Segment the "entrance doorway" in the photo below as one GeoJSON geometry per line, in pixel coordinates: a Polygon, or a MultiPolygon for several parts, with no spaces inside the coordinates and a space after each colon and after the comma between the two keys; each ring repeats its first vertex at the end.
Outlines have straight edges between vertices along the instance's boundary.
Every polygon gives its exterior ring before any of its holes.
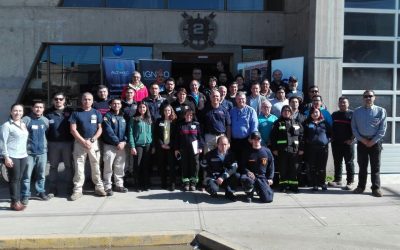
{"type": "Polygon", "coordinates": [[[202,84],[206,84],[210,76],[214,76],[218,77],[217,72],[216,64],[218,61],[222,61],[226,69],[230,72],[230,68],[233,54],[225,53],[175,53],[167,52],[163,54],[163,58],[168,60],[172,60],[172,75],[178,83],[180,77],[187,85],[192,79],[192,72],[193,68],[200,68],[202,71],[202,84]]]}

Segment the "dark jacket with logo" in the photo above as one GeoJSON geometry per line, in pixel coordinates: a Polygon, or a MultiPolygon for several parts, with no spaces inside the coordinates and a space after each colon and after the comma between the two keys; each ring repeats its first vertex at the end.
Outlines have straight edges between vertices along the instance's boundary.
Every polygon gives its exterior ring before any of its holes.
{"type": "Polygon", "coordinates": [[[275,121],[272,129],[270,137],[271,145],[271,150],[275,150],[292,153],[296,153],[300,150],[304,150],[303,132],[303,128],[301,124],[297,121],[292,119],[286,119],[281,117],[276,121],[275,121]]]}
{"type": "Polygon", "coordinates": [[[126,130],[127,124],[121,112],[117,115],[111,112],[107,112],[104,117],[103,119],[102,126],[103,130],[102,135],[103,142],[107,144],[117,146],[120,142],[124,142],[127,141],[126,130]]]}
{"type": "Polygon", "coordinates": [[[29,134],[28,140],[27,149],[29,155],[38,155],[47,153],[47,147],[46,132],[49,126],[49,122],[47,118],[43,116],[39,117],[35,117],[32,113],[30,116],[26,116],[22,119],[25,124],[26,124],[29,134]]]}
{"type": "Polygon", "coordinates": [[[227,152],[223,160],[222,160],[218,154],[218,149],[216,148],[206,154],[205,157],[207,164],[206,170],[207,174],[207,177],[215,179],[220,178],[224,179],[225,180],[235,173],[238,167],[237,162],[235,159],[234,154],[230,151],[227,152]]]}
{"type": "Polygon", "coordinates": [[[69,118],[73,112],[73,108],[66,107],[62,110],[58,110],[52,107],[45,112],[45,116],[49,121],[49,128],[47,132],[47,140],[51,142],[72,142],[74,138],[70,132],[70,127],[69,118]]]}

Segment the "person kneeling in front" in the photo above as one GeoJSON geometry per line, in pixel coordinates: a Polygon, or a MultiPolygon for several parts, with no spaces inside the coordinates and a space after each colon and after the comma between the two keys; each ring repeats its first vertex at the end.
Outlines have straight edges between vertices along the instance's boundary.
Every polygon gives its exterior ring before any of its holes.
{"type": "Polygon", "coordinates": [[[273,191],[271,187],[269,187],[273,184],[274,170],[274,164],[273,157],[271,151],[267,148],[261,145],[261,134],[257,131],[251,133],[250,138],[251,144],[251,148],[248,155],[245,167],[241,172],[241,181],[242,185],[247,197],[247,201],[251,202],[253,198],[254,190],[260,198],[261,202],[268,203],[273,201],[273,191]]]}
{"type": "Polygon", "coordinates": [[[222,186],[225,190],[225,197],[232,201],[236,201],[236,197],[234,194],[237,183],[238,177],[236,171],[238,166],[233,154],[229,149],[230,148],[229,139],[225,136],[220,136],[217,140],[217,148],[207,153],[205,157],[207,164],[206,168],[207,176],[205,180],[206,186],[206,191],[213,197],[217,197],[217,193],[222,186]]]}

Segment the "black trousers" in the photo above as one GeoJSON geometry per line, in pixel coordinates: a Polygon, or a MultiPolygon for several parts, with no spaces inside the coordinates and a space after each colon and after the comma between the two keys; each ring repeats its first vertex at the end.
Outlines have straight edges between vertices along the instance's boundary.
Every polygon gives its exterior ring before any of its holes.
{"type": "Polygon", "coordinates": [[[14,202],[20,201],[21,191],[21,180],[25,171],[27,163],[27,157],[18,159],[14,158],[10,158],[14,164],[12,168],[7,168],[8,172],[9,182],[9,189],[11,201],[14,202]]]}
{"type": "Polygon", "coordinates": [[[135,182],[138,188],[142,188],[146,189],[150,187],[150,180],[149,175],[150,171],[148,161],[151,153],[150,149],[150,145],[145,145],[143,146],[136,146],[135,148],[137,152],[137,154],[134,158],[134,168],[135,182]]]}
{"type": "Polygon", "coordinates": [[[256,192],[260,198],[261,202],[265,203],[272,202],[273,198],[273,191],[272,189],[267,182],[267,179],[263,177],[257,177],[253,180],[245,174],[243,174],[240,179],[242,184],[243,188],[247,191],[251,190],[251,192],[256,191],[256,192]]]}
{"type": "Polygon", "coordinates": [[[342,164],[343,158],[345,163],[346,169],[347,179],[346,177],[347,183],[353,183],[354,181],[354,144],[349,145],[345,143],[338,143],[332,142],[332,152],[334,160],[334,181],[337,182],[343,181],[342,180],[343,167],[342,164]]]}
{"type": "Polygon", "coordinates": [[[320,145],[306,145],[306,160],[309,167],[310,174],[310,178],[309,178],[311,186],[321,186],[325,184],[326,174],[326,168],[328,156],[328,152],[329,148],[327,144],[326,146],[320,145]]]}
{"type": "Polygon", "coordinates": [[[238,163],[238,172],[242,172],[245,166],[246,166],[246,162],[247,156],[251,146],[250,145],[247,138],[239,139],[232,138],[231,141],[231,149],[235,156],[238,163]]]}
{"type": "Polygon", "coordinates": [[[296,153],[292,153],[284,151],[279,151],[278,153],[277,162],[278,168],[280,172],[280,178],[279,182],[280,186],[298,186],[297,175],[297,171],[298,167],[299,157],[296,153]]]}
{"type": "Polygon", "coordinates": [[[174,154],[172,149],[164,149],[159,146],[157,146],[157,154],[159,171],[161,179],[161,183],[162,187],[166,187],[167,183],[167,175],[169,178],[169,183],[171,184],[176,182],[175,163],[175,159],[174,154]]]}
{"type": "Polygon", "coordinates": [[[380,167],[381,159],[382,143],[380,142],[376,143],[376,144],[369,148],[365,146],[362,142],[358,141],[357,148],[357,159],[359,167],[359,180],[358,187],[365,190],[368,172],[368,161],[371,166],[371,181],[372,185],[371,188],[372,190],[380,188],[380,167]]]}
{"type": "Polygon", "coordinates": [[[181,157],[180,163],[182,171],[182,183],[185,184],[190,184],[188,183],[195,185],[198,183],[199,161],[199,154],[194,155],[191,147],[184,149],[180,149],[181,157]]]}
{"type": "Polygon", "coordinates": [[[206,191],[211,194],[216,193],[218,192],[220,188],[224,188],[225,190],[225,192],[235,192],[239,178],[240,178],[240,174],[236,173],[234,174],[233,174],[222,183],[220,187],[215,181],[217,178],[218,177],[210,176],[206,178],[208,178],[207,183],[206,191]]]}

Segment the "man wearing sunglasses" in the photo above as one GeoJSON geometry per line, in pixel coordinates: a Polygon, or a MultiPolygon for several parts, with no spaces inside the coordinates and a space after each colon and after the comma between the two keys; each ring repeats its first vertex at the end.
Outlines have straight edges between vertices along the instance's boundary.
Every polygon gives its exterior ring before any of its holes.
{"type": "Polygon", "coordinates": [[[357,140],[357,159],[359,167],[359,180],[357,188],[353,192],[357,194],[363,193],[366,187],[367,176],[368,172],[368,163],[370,160],[371,170],[372,195],[376,197],[382,197],[383,195],[380,186],[380,168],[382,145],[382,140],[386,132],[387,126],[386,117],[387,119],[386,111],[384,108],[374,105],[375,98],[375,94],[373,90],[365,90],[363,94],[363,106],[359,107],[354,111],[351,124],[353,133],[357,140]]]}
{"type": "Polygon", "coordinates": [[[45,115],[49,121],[49,128],[47,132],[48,148],[48,159],[50,164],[49,179],[49,193],[57,197],[58,191],[58,169],[59,163],[63,162],[66,175],[65,177],[67,182],[67,191],[68,193],[72,192],[73,184],[72,180],[73,176],[72,155],[72,147],[73,137],[70,131],[69,117],[72,115],[73,109],[66,106],[66,97],[63,92],[58,92],[53,95],[53,106],[46,111],[45,115]]]}

